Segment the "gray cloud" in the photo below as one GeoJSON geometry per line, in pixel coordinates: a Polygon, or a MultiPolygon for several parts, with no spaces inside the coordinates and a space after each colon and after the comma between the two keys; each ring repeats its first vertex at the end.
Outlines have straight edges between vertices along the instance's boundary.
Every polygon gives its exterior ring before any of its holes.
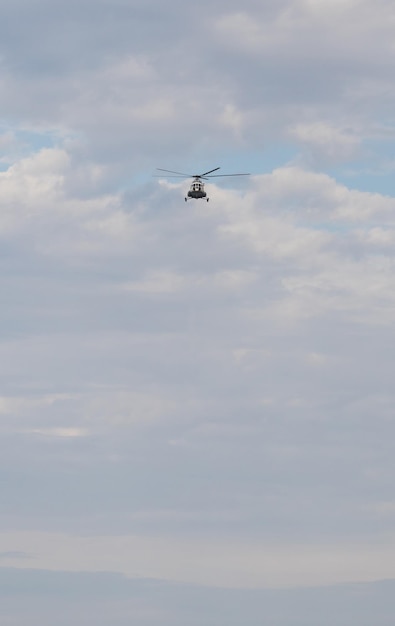
{"type": "MultiPolygon", "coordinates": [[[[243,6],[219,2],[196,6],[182,4],[82,2],[60,6],[39,2],[5,4],[1,50],[3,106],[0,217],[0,331],[2,512],[0,519],[1,563],[27,567],[16,555],[35,554],[30,567],[58,570],[113,571],[119,574],[53,574],[4,570],[17,591],[40,579],[31,595],[31,612],[51,624],[61,606],[62,620],[81,620],[83,611],[104,625],[117,602],[110,596],[102,614],[92,601],[107,584],[125,597],[114,622],[122,625],[136,610],[143,623],[184,621],[193,606],[210,606],[192,613],[199,623],[262,621],[261,605],[270,606],[265,617],[280,625],[316,622],[333,599],[341,625],[356,593],[386,599],[387,586],[284,593],[280,600],[268,591],[240,592],[241,586],[304,585],[394,578],[391,551],[395,505],[393,497],[393,427],[394,197],[378,183],[374,194],[337,181],[330,169],[351,162],[360,177],[379,160],[391,168],[385,137],[392,137],[392,40],[389,3],[248,2],[243,6]],[[257,173],[249,179],[208,186],[210,203],[183,203],[189,181],[150,179],[154,166],[188,171],[218,165],[257,173]],[[223,603],[233,607],[229,592],[187,589],[121,578],[135,566],[145,577],[234,587],[243,610],[223,613],[223,603]],[[56,586],[86,589],[67,612],[56,586]],[[271,157],[262,165],[271,144],[287,152],[280,165],[271,157]],[[142,597],[136,606],[126,598],[138,585],[142,597]],[[43,592],[50,599],[46,613],[40,599],[43,592]],[[152,612],[148,598],[159,598],[152,612]]],[[[27,615],[8,598],[3,619],[25,624],[27,615]]],[[[351,624],[372,623],[368,610],[358,613],[354,602],[351,624]]],[[[387,600],[375,623],[389,624],[391,608],[387,600]]]]}
{"type": "MultiPolygon", "coordinates": [[[[181,190],[174,195],[165,189],[166,213],[159,193],[152,187],[152,208],[133,206],[133,197],[118,198],[107,205],[100,199],[85,204],[56,190],[57,215],[33,196],[31,202],[44,210],[47,231],[40,233],[40,223],[30,222],[27,232],[35,232],[34,249],[24,235],[13,254],[26,259],[18,275],[5,281],[11,295],[2,314],[13,321],[13,336],[3,340],[3,377],[9,383],[3,406],[5,439],[4,464],[16,455],[28,470],[10,477],[6,492],[7,512],[24,512],[23,528],[45,512],[47,528],[74,528],[79,516],[96,515],[107,501],[112,511],[98,522],[96,531],[146,529],[170,532],[215,532],[225,518],[232,532],[272,537],[279,529],[293,536],[370,537],[377,523],[390,530],[392,522],[391,490],[386,478],[394,468],[387,442],[391,441],[391,351],[387,346],[392,307],[391,264],[382,264],[360,240],[356,249],[353,229],[348,225],[341,235],[349,245],[339,245],[339,234],[319,225],[323,217],[341,227],[343,213],[359,222],[364,215],[390,215],[385,197],[349,192],[326,177],[291,169],[258,179],[243,197],[214,188],[211,207],[192,206],[185,212],[181,190]],[[299,210],[292,216],[287,209],[288,198],[297,198],[299,210]],[[314,192],[313,206],[321,207],[315,218],[308,205],[314,192]],[[149,520],[133,516],[140,511],[153,512],[149,520]],[[160,516],[163,510],[175,511],[169,522],[160,516]],[[57,465],[48,476],[46,466],[56,457],[57,465]],[[354,203],[367,206],[365,213],[354,209],[354,203]],[[184,515],[185,511],[195,511],[196,521],[184,515]],[[262,213],[261,202],[274,207],[262,213]],[[117,522],[119,514],[132,516],[117,522]]],[[[13,225],[17,233],[26,229],[24,217],[13,225]]]]}
{"type": "MultiPolygon", "coordinates": [[[[260,3],[250,2],[243,6],[219,3],[201,6],[202,19],[195,20],[195,7],[173,3],[170,7],[144,3],[86,3],[61,6],[38,2],[23,8],[25,19],[21,20],[18,4],[8,8],[7,34],[3,37],[4,114],[30,125],[79,133],[81,141],[74,148],[80,160],[87,157],[115,167],[111,176],[130,176],[130,167],[145,169],[157,165],[160,159],[179,160],[181,154],[188,162],[203,154],[216,158],[229,150],[245,148],[263,151],[268,141],[299,139],[288,130],[301,125],[327,124],[335,140],[344,128],[356,140],[374,136],[374,117],[381,113],[388,119],[393,103],[393,93],[389,87],[392,68],[392,33],[389,26],[390,5],[384,1],[372,7],[367,1],[334,6],[302,2],[260,3]]],[[[311,132],[301,138],[302,149],[311,132]]],[[[344,158],[344,144],[340,144],[340,158],[344,158]]],[[[336,160],[336,148],[331,157],[336,160]]]]}

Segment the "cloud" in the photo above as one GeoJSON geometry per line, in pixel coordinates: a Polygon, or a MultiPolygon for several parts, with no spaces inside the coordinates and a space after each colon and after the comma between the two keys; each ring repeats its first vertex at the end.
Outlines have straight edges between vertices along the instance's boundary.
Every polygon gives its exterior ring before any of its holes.
{"type": "MultiPolygon", "coordinates": [[[[0,542],[31,549],[35,545],[36,555],[31,568],[58,571],[83,571],[90,572],[116,571],[132,577],[152,578],[211,587],[244,589],[253,588],[309,587],[343,583],[352,580],[357,583],[394,577],[393,554],[388,552],[388,546],[358,545],[346,548],[342,545],[311,545],[307,546],[287,544],[249,545],[249,542],[238,543],[225,540],[212,542],[173,540],[141,536],[95,537],[86,538],[34,533],[19,533],[14,535],[9,534],[0,538],[0,542]]],[[[25,560],[20,566],[25,569],[29,566],[25,560]]]]}
{"type": "Polygon", "coordinates": [[[3,616],[22,620],[29,618],[33,626],[39,625],[50,626],[55,618],[61,626],[75,620],[83,626],[94,619],[97,624],[104,626],[111,620],[117,626],[124,626],[137,616],[142,624],[149,626],[160,619],[163,624],[182,624],[187,620],[194,625],[207,620],[216,625],[225,621],[233,626],[247,618],[255,626],[263,616],[283,626],[294,620],[296,614],[307,626],[312,626],[319,620],[325,626],[330,625],[333,611],[338,619],[353,620],[357,623],[375,619],[384,624],[387,615],[391,615],[393,587],[393,582],[329,587],[321,589],[271,590],[235,590],[211,589],[187,585],[173,585],[154,580],[129,580],[122,576],[110,573],[75,573],[4,569],[0,570],[3,616]]]}
{"type": "Polygon", "coordinates": [[[344,159],[353,141],[360,141],[372,132],[371,116],[390,107],[391,93],[388,87],[391,69],[392,45],[388,3],[381,2],[373,9],[368,2],[326,4],[309,2],[248,4],[241,10],[232,4],[212,3],[204,19],[195,24],[193,9],[183,5],[164,10],[157,6],[130,6],[96,4],[94,21],[89,0],[80,5],[69,4],[67,10],[54,12],[37,0],[26,16],[31,28],[26,31],[12,6],[5,7],[15,36],[11,39],[4,32],[3,77],[6,115],[14,113],[27,125],[77,134],[74,151],[80,160],[87,156],[112,168],[112,176],[130,176],[130,168],[156,167],[155,159],[183,155],[188,162],[198,151],[218,155],[218,143],[228,152],[229,148],[252,145],[261,151],[269,138],[287,136],[287,128],[307,128],[313,124],[322,129],[323,121],[332,131],[330,157],[344,159]],[[35,31],[36,44],[27,55],[24,50],[35,31]],[[349,129],[339,138],[336,129],[349,129]],[[364,102],[355,114],[356,102],[364,102]]]}
{"type": "Polygon", "coordinates": [[[290,133],[303,145],[310,151],[315,163],[321,158],[325,159],[330,162],[338,162],[341,160],[350,160],[357,154],[360,147],[360,139],[354,136],[354,134],[346,130],[332,127],[328,124],[321,122],[307,124],[298,124],[290,129],[290,133]]]}
{"type": "MultiPolygon", "coordinates": [[[[41,217],[39,222],[21,211],[12,233],[5,234],[13,273],[1,279],[9,294],[3,313],[3,329],[11,328],[2,341],[4,390],[2,431],[7,436],[2,463],[19,462],[26,485],[13,472],[5,499],[6,511],[23,514],[23,529],[32,525],[63,532],[78,528],[87,518],[98,533],[127,532],[130,524],[139,532],[148,524],[151,533],[215,537],[225,515],[231,535],[272,538],[276,533],[319,540],[323,535],[368,538],[376,522],[375,501],[389,499],[384,476],[392,474],[392,457],[381,454],[380,436],[392,440],[387,404],[381,404],[376,441],[371,440],[371,420],[380,397],[392,398],[387,371],[391,358],[386,337],[393,313],[392,262],[360,234],[375,229],[376,219],[392,228],[392,198],[349,189],[329,176],[290,165],[251,179],[242,192],[211,186],[212,203],[184,205],[182,188],[148,186],[145,199],[120,192],[109,199],[93,189],[83,200],[67,189],[70,161],[62,155],[54,168],[61,180],[50,187],[56,211],[40,192],[28,198],[29,207],[41,217]],[[171,523],[153,515],[149,524],[134,517],[139,511],[153,512],[159,509],[175,513],[171,523]],[[48,477],[44,468],[51,463],[56,449],[56,467],[48,477]],[[381,367],[365,355],[369,350],[380,357],[381,367]],[[262,475],[268,490],[257,498],[262,475]],[[37,503],[22,497],[27,490],[36,495],[37,503]],[[360,517],[367,500],[371,505],[369,516],[360,517]],[[98,515],[104,500],[109,513],[98,515]],[[83,466],[84,477],[74,478],[83,466]],[[13,493],[21,494],[16,506],[13,493]],[[192,520],[184,515],[195,510],[192,520]]],[[[40,189],[39,181],[54,169],[51,152],[37,165],[34,158],[12,167],[11,174],[29,171],[31,189],[40,189]]]]}
{"type": "Polygon", "coordinates": [[[62,437],[66,438],[83,437],[87,435],[87,431],[85,429],[77,428],[52,428],[48,429],[34,429],[31,431],[26,431],[29,433],[46,436],[47,437],[62,437]]]}
{"type": "Polygon", "coordinates": [[[19,551],[5,551],[0,553],[0,559],[1,561],[6,560],[17,560],[21,559],[23,560],[32,558],[31,554],[19,551]]]}
{"type": "MultiPolygon", "coordinates": [[[[3,560],[16,590],[40,579],[29,598],[30,615],[40,623],[98,621],[125,624],[138,614],[143,623],[198,622],[260,623],[271,585],[321,585],[393,577],[393,426],[394,200],[391,179],[393,41],[390,3],[294,1],[236,4],[219,0],[196,7],[178,2],[71,2],[59,8],[37,0],[26,6],[5,2],[1,62],[2,102],[0,196],[0,334],[2,391],[0,401],[3,560]],[[223,173],[252,172],[251,177],[215,179],[206,183],[211,202],[183,202],[189,180],[151,178],[156,166],[192,173],[218,166],[223,173]],[[78,590],[77,579],[93,593],[67,609],[49,574],[32,568],[48,569],[78,590]],[[112,595],[96,608],[99,569],[116,572],[102,578],[126,595],[121,609],[112,595]],[[243,595],[243,611],[222,612],[230,597],[218,584],[243,595]],[[162,578],[162,583],[124,579],[117,572],[162,578]],[[183,595],[188,588],[200,609],[192,614],[183,595]],[[240,587],[260,587],[253,605],[240,587]],[[192,592],[186,583],[213,587],[192,592]],[[36,558],[19,561],[16,555],[27,552],[36,558]],[[84,581],[73,571],[86,570],[84,581]]],[[[295,591],[293,612],[274,602],[268,620],[286,626],[294,622],[298,606],[311,607],[317,597],[317,613],[301,612],[301,624],[315,623],[329,614],[322,606],[356,607],[354,588],[337,587],[326,594],[295,591]]],[[[9,598],[1,616],[4,622],[26,623],[26,613],[9,598]]],[[[389,601],[375,622],[392,618],[389,601]]],[[[356,609],[352,624],[363,623],[356,609]]]]}

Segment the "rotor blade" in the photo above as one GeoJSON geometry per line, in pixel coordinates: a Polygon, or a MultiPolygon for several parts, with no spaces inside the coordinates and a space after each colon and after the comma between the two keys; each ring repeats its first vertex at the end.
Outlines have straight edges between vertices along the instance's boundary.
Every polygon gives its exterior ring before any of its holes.
{"type": "Polygon", "coordinates": [[[240,176],[244,176],[251,175],[248,173],[240,173],[236,174],[228,174],[216,175],[208,176],[208,178],[219,177],[240,176]]]}
{"type": "Polygon", "coordinates": [[[159,171],[161,171],[165,172],[179,175],[189,177],[194,177],[191,175],[182,173],[168,170],[160,168],[155,168],[159,171]]]}
{"type": "Polygon", "coordinates": [[[218,167],[216,168],[206,172],[201,175],[197,176],[200,178],[207,175],[207,174],[211,174],[209,173],[216,171],[220,169],[220,167],[218,167]]]}
{"type": "MultiPolygon", "coordinates": [[[[189,176],[185,175],[168,175],[170,176],[166,176],[166,178],[180,178],[182,179],[189,178],[189,176]]],[[[151,175],[154,177],[158,177],[163,179],[165,177],[162,175],[151,175]]]]}

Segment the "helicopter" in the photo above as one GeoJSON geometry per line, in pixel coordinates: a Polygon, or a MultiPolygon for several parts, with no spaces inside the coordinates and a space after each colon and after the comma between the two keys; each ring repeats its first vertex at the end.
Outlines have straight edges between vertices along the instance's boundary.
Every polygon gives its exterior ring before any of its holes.
{"type": "Polygon", "coordinates": [[[209,180],[215,177],[242,176],[247,176],[251,174],[244,174],[246,173],[238,174],[213,174],[213,172],[217,171],[221,168],[218,167],[199,175],[192,175],[168,170],[160,168],[156,168],[157,170],[171,174],[173,178],[193,178],[189,191],[185,197],[185,203],[189,199],[203,199],[205,198],[208,203],[209,199],[206,192],[205,193],[203,180],[209,180]]]}

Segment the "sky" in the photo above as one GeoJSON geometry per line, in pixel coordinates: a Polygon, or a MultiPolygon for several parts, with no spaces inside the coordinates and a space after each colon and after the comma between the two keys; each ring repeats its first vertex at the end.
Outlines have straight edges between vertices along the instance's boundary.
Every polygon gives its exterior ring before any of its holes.
{"type": "Polygon", "coordinates": [[[129,626],[245,626],[392,626],[395,618],[394,372],[395,320],[395,168],[394,3],[387,0],[228,0],[192,2],[148,0],[3,0],[0,27],[0,382],[0,619],[2,626],[129,626]],[[156,176],[156,167],[196,174],[218,167],[223,173],[250,172],[250,177],[214,179],[205,186],[211,201],[183,201],[190,181],[156,176]]]}

